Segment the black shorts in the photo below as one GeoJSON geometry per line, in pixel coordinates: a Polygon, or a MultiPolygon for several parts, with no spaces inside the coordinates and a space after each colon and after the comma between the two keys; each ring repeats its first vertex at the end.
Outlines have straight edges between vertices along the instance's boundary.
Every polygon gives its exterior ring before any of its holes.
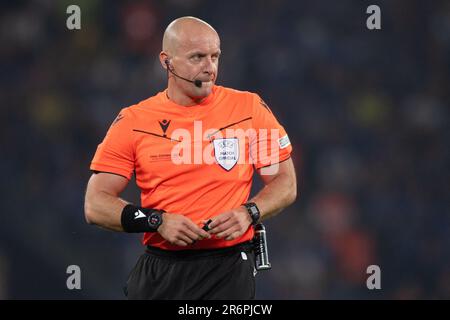
{"type": "Polygon", "coordinates": [[[167,299],[188,300],[231,299],[229,300],[254,299],[255,293],[255,280],[254,255],[252,246],[249,241],[232,247],[220,249],[194,250],[168,251],[148,246],[145,253],[139,258],[137,263],[131,272],[124,291],[129,299],[141,299],[162,300],[167,299]]]}

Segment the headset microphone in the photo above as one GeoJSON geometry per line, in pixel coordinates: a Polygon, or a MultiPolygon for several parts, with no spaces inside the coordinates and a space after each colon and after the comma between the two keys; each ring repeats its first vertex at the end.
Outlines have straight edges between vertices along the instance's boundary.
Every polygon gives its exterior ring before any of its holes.
{"type": "Polygon", "coordinates": [[[195,79],[197,80],[193,80],[195,81],[193,82],[196,87],[201,88],[202,86],[202,81],[198,79],[195,79]]]}
{"type": "Polygon", "coordinates": [[[201,88],[202,86],[202,81],[198,79],[194,80],[194,81],[180,76],[173,71],[170,67],[170,63],[169,63],[168,59],[165,59],[164,61],[167,67],[168,72],[170,72],[175,76],[181,79],[194,84],[196,87],[201,88]]]}

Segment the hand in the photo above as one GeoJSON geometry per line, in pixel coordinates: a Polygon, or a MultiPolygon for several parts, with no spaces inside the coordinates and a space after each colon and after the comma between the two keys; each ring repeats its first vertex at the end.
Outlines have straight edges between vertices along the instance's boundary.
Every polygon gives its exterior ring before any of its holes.
{"type": "Polygon", "coordinates": [[[214,234],[219,238],[225,238],[225,240],[232,240],[237,238],[244,234],[248,229],[252,222],[250,215],[245,207],[242,206],[225,212],[213,218],[213,221],[209,225],[209,233],[214,234]]]}
{"type": "Polygon", "coordinates": [[[173,244],[181,246],[186,246],[193,243],[194,241],[199,240],[206,238],[211,238],[211,235],[204,231],[191,220],[183,215],[177,214],[172,214],[167,212],[162,215],[163,223],[159,226],[158,231],[163,238],[173,244]]]}

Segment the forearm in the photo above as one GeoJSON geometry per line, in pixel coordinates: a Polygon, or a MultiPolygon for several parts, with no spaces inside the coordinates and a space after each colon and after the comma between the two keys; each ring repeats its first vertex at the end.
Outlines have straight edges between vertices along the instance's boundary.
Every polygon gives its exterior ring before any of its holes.
{"type": "Polygon", "coordinates": [[[279,175],[269,182],[256,196],[249,200],[249,202],[255,202],[261,214],[261,221],[276,215],[295,201],[297,193],[297,188],[296,181],[287,175],[279,175]]]}
{"type": "Polygon", "coordinates": [[[87,194],[85,202],[85,215],[88,223],[97,225],[104,228],[115,231],[123,231],[121,223],[121,215],[123,208],[129,203],[116,196],[114,196],[103,191],[99,191],[94,194],[87,194]]]}

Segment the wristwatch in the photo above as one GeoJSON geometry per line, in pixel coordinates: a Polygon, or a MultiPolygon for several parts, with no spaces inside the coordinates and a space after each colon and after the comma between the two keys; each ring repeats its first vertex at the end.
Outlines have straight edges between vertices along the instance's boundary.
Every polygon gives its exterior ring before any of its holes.
{"type": "Polygon", "coordinates": [[[161,210],[154,210],[148,217],[148,223],[152,230],[151,232],[156,232],[159,227],[162,223],[163,222],[162,215],[165,211],[161,210]]]}
{"type": "Polygon", "coordinates": [[[252,202],[248,202],[250,203],[245,203],[244,205],[246,208],[252,220],[252,225],[256,225],[258,222],[260,218],[260,212],[256,204],[252,202]]]}

